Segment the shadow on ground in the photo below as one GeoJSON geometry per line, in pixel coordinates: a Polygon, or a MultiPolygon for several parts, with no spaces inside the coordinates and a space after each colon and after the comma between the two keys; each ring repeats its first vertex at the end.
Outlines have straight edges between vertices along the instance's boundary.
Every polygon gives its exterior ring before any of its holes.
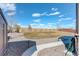
{"type": "Polygon", "coordinates": [[[75,44],[75,40],[74,36],[62,36],[57,39],[61,39],[61,40],[64,44],[66,50],[72,52],[73,56],[75,53],[75,56],[77,51],[76,50],[75,44]]]}
{"type": "Polygon", "coordinates": [[[20,56],[29,48],[33,46],[35,46],[34,51],[33,52],[37,50],[36,46],[36,42],[34,41],[29,41],[31,40],[27,41],[21,41],[13,42],[9,42],[7,46],[7,50],[5,54],[5,56],[20,56]]]}

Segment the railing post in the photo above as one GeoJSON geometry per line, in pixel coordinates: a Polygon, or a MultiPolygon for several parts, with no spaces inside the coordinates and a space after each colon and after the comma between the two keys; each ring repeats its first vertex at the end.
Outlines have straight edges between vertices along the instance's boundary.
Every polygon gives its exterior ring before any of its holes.
{"type": "MultiPolygon", "coordinates": [[[[79,4],[77,2],[76,5],[76,33],[79,34],[79,4]]],[[[79,54],[78,47],[78,38],[79,40],[78,36],[76,40],[75,39],[75,44],[77,51],[77,56],[79,54]]]]}

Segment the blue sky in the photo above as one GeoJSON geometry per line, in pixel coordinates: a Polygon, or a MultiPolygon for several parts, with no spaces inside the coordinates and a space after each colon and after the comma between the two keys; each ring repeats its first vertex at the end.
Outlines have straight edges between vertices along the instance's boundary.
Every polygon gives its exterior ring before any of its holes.
{"type": "Polygon", "coordinates": [[[22,26],[23,27],[28,27],[26,26],[30,25],[34,28],[55,28],[59,27],[64,28],[75,28],[76,13],[76,5],[74,4],[64,3],[66,4],[62,3],[64,4],[60,3],[34,3],[36,4],[32,3],[24,3],[26,4],[21,3],[17,4],[19,3],[15,4],[0,4],[2,6],[0,6],[2,9],[5,15],[5,16],[9,23],[13,23],[13,22],[18,24],[22,26]]]}

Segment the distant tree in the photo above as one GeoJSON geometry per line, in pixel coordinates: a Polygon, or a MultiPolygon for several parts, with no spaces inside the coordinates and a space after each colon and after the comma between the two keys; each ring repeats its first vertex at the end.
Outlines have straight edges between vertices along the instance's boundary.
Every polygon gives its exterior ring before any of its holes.
{"type": "Polygon", "coordinates": [[[19,33],[21,28],[20,25],[16,24],[15,27],[15,31],[19,33]]]}
{"type": "Polygon", "coordinates": [[[12,27],[8,25],[8,30],[7,28],[9,34],[10,33],[12,32],[12,27]]]}
{"type": "Polygon", "coordinates": [[[32,28],[30,24],[28,27],[29,30],[32,30],[32,28]]]}

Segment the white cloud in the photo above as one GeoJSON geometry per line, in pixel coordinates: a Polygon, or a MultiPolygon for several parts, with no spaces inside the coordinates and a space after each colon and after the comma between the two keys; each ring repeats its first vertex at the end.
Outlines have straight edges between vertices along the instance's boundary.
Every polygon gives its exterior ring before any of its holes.
{"type": "Polygon", "coordinates": [[[45,24],[38,24],[41,26],[45,26],[45,24]]]}
{"type": "Polygon", "coordinates": [[[59,15],[61,13],[59,12],[55,12],[53,13],[48,14],[50,15],[59,15]]]}
{"type": "Polygon", "coordinates": [[[59,15],[61,13],[57,11],[56,12],[50,13],[48,14],[47,12],[41,13],[34,13],[33,12],[32,17],[38,17],[45,16],[49,16],[54,15],[52,16],[57,15],[59,15]]]}
{"type": "Polygon", "coordinates": [[[29,24],[33,27],[31,28],[48,28],[49,29],[56,28],[56,24],[54,23],[46,23],[48,24],[40,23],[36,24],[38,23],[31,23],[33,24],[29,24]]]}
{"type": "Polygon", "coordinates": [[[16,11],[16,7],[14,3],[0,3],[0,7],[3,11],[7,13],[8,16],[10,16],[14,15],[16,11]]]}
{"type": "Polygon", "coordinates": [[[49,24],[46,26],[51,27],[52,27],[52,24],[49,24]]]}
{"type": "Polygon", "coordinates": [[[71,28],[75,29],[76,24],[75,20],[76,22],[76,19],[72,19],[71,23],[64,24],[63,27],[71,28]]]}
{"type": "Polygon", "coordinates": [[[10,4],[6,4],[8,10],[15,11],[16,9],[15,4],[11,3],[13,4],[8,3],[10,4]]]}
{"type": "Polygon", "coordinates": [[[72,18],[64,18],[64,20],[72,20],[72,18]]]}
{"type": "Polygon", "coordinates": [[[30,24],[32,28],[36,28],[40,26],[37,25],[39,24],[33,23],[31,24],[30,24]]]}
{"type": "Polygon", "coordinates": [[[66,21],[72,21],[74,19],[67,17],[69,18],[60,18],[57,22],[57,24],[61,24],[61,22],[66,21]]]}
{"type": "Polygon", "coordinates": [[[7,13],[8,16],[12,16],[16,14],[16,12],[11,12],[7,13]]]}
{"type": "Polygon", "coordinates": [[[35,23],[33,23],[29,25],[33,26],[31,27],[36,26],[38,25],[35,23]]]}
{"type": "Polygon", "coordinates": [[[59,10],[57,9],[59,8],[53,8],[50,10],[55,11],[59,10]]]}
{"type": "Polygon", "coordinates": [[[66,18],[61,18],[58,20],[59,22],[61,21],[68,20],[66,21],[71,20],[73,19],[68,17],[66,18]]]}
{"type": "Polygon", "coordinates": [[[72,23],[64,25],[64,27],[71,28],[75,28],[75,22],[74,24],[72,23]]]}
{"type": "Polygon", "coordinates": [[[33,20],[33,22],[41,22],[41,19],[35,19],[37,20],[33,20]]]}
{"type": "Polygon", "coordinates": [[[48,15],[47,12],[43,12],[45,13],[33,13],[32,16],[35,17],[46,16],[48,15]]]}
{"type": "Polygon", "coordinates": [[[50,25],[56,25],[56,23],[47,23],[50,25]]]}
{"type": "Polygon", "coordinates": [[[33,13],[32,16],[35,17],[40,17],[42,15],[39,13],[33,13]]]}
{"type": "Polygon", "coordinates": [[[53,24],[39,24],[40,28],[52,28],[53,26],[53,24]]]}
{"type": "Polygon", "coordinates": [[[63,20],[61,19],[57,20],[60,22],[63,20]]]}
{"type": "Polygon", "coordinates": [[[0,8],[1,8],[5,11],[12,10],[10,11],[15,11],[16,9],[15,4],[11,3],[0,3],[0,8]]]}
{"type": "Polygon", "coordinates": [[[23,28],[28,28],[28,26],[27,25],[23,25],[19,23],[16,24],[23,28]]]}
{"type": "Polygon", "coordinates": [[[48,28],[48,25],[47,24],[39,23],[41,24],[33,23],[31,24],[32,28],[48,28]]]}
{"type": "Polygon", "coordinates": [[[59,17],[63,17],[65,15],[59,15],[59,17]]]}
{"type": "Polygon", "coordinates": [[[34,27],[35,26],[39,27],[40,26],[44,26],[46,24],[43,24],[39,23],[41,24],[31,23],[33,24],[29,24],[34,27]]]}
{"type": "Polygon", "coordinates": [[[47,25],[46,23],[46,28],[51,29],[55,29],[57,24],[55,23],[48,23],[47,25]]]}
{"type": "Polygon", "coordinates": [[[45,12],[40,15],[42,16],[48,16],[47,12],[45,12]]]}

